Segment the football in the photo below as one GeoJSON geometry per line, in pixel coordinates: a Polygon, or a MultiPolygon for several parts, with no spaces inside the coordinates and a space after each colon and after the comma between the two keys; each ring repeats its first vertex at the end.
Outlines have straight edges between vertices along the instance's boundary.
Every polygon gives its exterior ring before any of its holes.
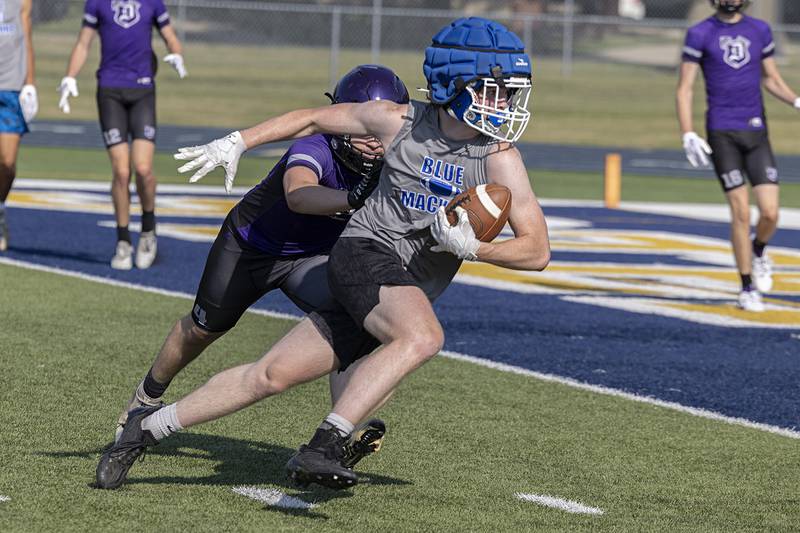
{"type": "Polygon", "coordinates": [[[483,242],[491,242],[500,232],[507,222],[510,211],[512,197],[509,189],[503,185],[493,184],[483,184],[469,189],[452,199],[444,209],[448,220],[453,226],[457,221],[456,207],[461,207],[467,211],[470,223],[478,239],[483,242]]]}

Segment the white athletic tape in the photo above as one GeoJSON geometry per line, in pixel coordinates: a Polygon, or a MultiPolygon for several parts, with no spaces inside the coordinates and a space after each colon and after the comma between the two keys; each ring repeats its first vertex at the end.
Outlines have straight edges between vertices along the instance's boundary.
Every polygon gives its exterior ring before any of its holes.
{"type": "Polygon", "coordinates": [[[496,219],[500,217],[502,211],[494,202],[486,191],[486,184],[482,184],[476,187],[476,193],[480,201],[484,208],[488,212],[496,219]]]}
{"type": "MultiPolygon", "coordinates": [[[[477,357],[443,350],[440,355],[453,359],[470,362],[484,367],[534,378],[543,381],[552,382],[587,391],[616,397],[666,408],[699,417],[745,427],[800,440],[800,431],[793,430],[751,421],[746,419],[727,416],[715,412],[642,396],[611,388],[595,385],[556,375],[537,372],[528,369],[477,357]]],[[[190,294],[151,287],[50,267],[3,257],[0,257],[0,263],[21,268],[58,274],[94,282],[168,296],[192,300],[196,297],[190,294]]],[[[257,309],[248,309],[250,313],[283,319],[300,320],[299,316],[257,309]]]]}
{"type": "Polygon", "coordinates": [[[567,512],[581,514],[603,515],[604,511],[598,508],[587,506],[577,502],[553,497],[545,495],[541,495],[521,493],[515,493],[515,496],[521,500],[559,509],[567,512]]]}
{"type": "Polygon", "coordinates": [[[290,509],[311,509],[317,505],[285,494],[277,489],[269,489],[241,486],[232,488],[233,492],[251,499],[262,502],[269,506],[290,509]]]}

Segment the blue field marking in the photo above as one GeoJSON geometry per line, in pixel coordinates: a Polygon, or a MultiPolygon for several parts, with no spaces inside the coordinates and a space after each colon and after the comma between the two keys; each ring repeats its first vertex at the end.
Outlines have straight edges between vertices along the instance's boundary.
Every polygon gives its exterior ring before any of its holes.
{"type": "MultiPolygon", "coordinates": [[[[784,329],[714,325],[677,317],[576,303],[569,299],[600,294],[622,301],[642,298],[637,292],[558,289],[551,293],[535,293],[544,285],[533,283],[528,286],[501,288],[454,282],[435,305],[447,333],[445,349],[641,395],[785,428],[800,427],[800,323],[784,329]]],[[[196,242],[164,236],[159,237],[159,259],[149,271],[114,272],[108,265],[115,241],[112,216],[105,214],[14,207],[13,195],[8,212],[11,229],[10,249],[2,257],[194,295],[211,242],[196,242]]],[[[546,216],[585,222],[586,232],[575,233],[552,231],[554,242],[581,244],[597,230],[649,232],[705,239],[727,239],[728,225],[680,217],[606,210],[598,207],[545,207],[546,216]]],[[[703,256],[687,259],[669,254],[605,252],[603,245],[592,251],[567,251],[554,247],[552,273],[585,265],[594,270],[594,262],[643,269],[656,262],[668,269],[709,268],[726,274],[729,268],[703,261],[703,256]]],[[[296,308],[278,291],[257,302],[257,308],[300,316],[296,308]]],[[[198,216],[159,216],[159,223],[219,225],[220,216],[198,216]]],[[[773,243],[788,249],[800,244],[800,230],[781,230],[773,243]]],[[[690,300],[691,306],[719,305],[719,296],[700,294],[690,300]]],[[[791,289],[775,301],[786,307],[799,300],[791,289]]],[[[651,300],[672,303],[669,292],[647,296],[651,300]]],[[[642,292],[656,287],[655,282],[642,285],[642,292]]],[[[602,281],[614,278],[602,273],[594,275],[602,281]]],[[[160,200],[177,200],[164,193],[160,200]]]]}

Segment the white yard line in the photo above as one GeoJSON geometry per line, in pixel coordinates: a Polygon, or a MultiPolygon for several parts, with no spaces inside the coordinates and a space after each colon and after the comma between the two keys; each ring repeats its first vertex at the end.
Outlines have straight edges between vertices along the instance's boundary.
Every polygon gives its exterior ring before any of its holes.
{"type": "MultiPolygon", "coordinates": [[[[570,378],[538,372],[520,367],[454,352],[444,351],[440,355],[451,359],[468,362],[501,371],[529,377],[542,381],[551,382],[590,392],[621,398],[677,411],[691,415],[800,440],[800,431],[751,421],[746,419],[728,416],[708,410],[687,406],[650,397],[642,396],[611,388],[586,383],[570,378]]],[[[57,268],[49,267],[23,261],[0,257],[0,263],[21,268],[57,274],[93,282],[167,296],[193,300],[196,295],[175,291],[171,291],[57,268]]],[[[251,308],[248,312],[264,316],[283,319],[300,320],[300,316],[251,308]]]]}
{"type": "Polygon", "coordinates": [[[232,488],[233,492],[251,499],[262,502],[269,506],[290,509],[310,509],[315,507],[316,505],[295,497],[290,496],[276,489],[269,489],[254,487],[241,486],[232,488]]]}
{"type": "Polygon", "coordinates": [[[515,493],[515,496],[520,500],[534,503],[562,510],[570,513],[600,515],[604,515],[604,511],[598,508],[587,506],[581,503],[545,495],[541,495],[522,493],[515,493]]]}

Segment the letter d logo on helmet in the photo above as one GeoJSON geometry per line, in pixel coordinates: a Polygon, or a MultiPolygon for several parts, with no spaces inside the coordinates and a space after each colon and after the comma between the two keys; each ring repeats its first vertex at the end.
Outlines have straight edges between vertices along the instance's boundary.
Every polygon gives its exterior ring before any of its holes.
{"type": "Polygon", "coordinates": [[[528,109],[531,87],[531,63],[521,40],[503,25],[485,18],[471,17],[456,20],[434,35],[432,45],[426,49],[423,70],[428,83],[429,97],[434,104],[444,105],[450,115],[486,135],[497,140],[515,142],[522,135],[531,116],[528,109]]]}

